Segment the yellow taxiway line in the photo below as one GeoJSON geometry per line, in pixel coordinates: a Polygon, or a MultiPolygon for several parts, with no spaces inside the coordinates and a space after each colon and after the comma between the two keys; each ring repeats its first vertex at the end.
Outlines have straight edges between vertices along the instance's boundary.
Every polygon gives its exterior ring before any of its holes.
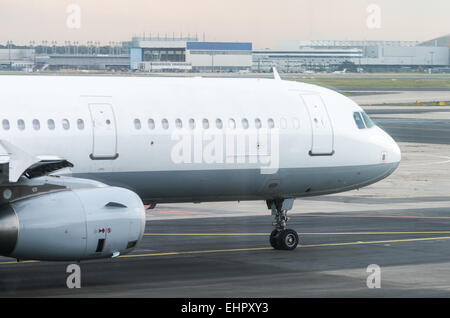
{"type": "MultiPolygon", "coordinates": [[[[138,254],[122,255],[117,258],[132,258],[151,257],[162,256],[185,255],[217,253],[242,252],[272,250],[272,247],[261,247],[259,248],[251,248],[229,249],[208,250],[192,251],[165,252],[142,254],[138,254]]],[[[421,238],[403,239],[389,240],[367,241],[346,242],[336,243],[311,244],[307,245],[299,245],[298,248],[323,247],[328,247],[347,246],[356,245],[379,244],[395,243],[408,242],[429,241],[436,240],[449,240],[450,236],[446,236],[444,237],[431,237],[421,238]]],[[[36,263],[40,261],[28,260],[30,261],[23,261],[19,262],[13,261],[0,262],[0,265],[13,264],[36,263]]],[[[416,232],[400,232],[403,233],[418,233],[416,232]]],[[[437,233],[436,231],[431,233],[437,233]]],[[[382,233],[380,232],[374,232],[377,233],[382,233]]]]}
{"type": "MultiPolygon", "coordinates": [[[[312,233],[298,233],[299,236],[306,235],[382,235],[419,234],[450,234],[450,231],[420,231],[412,232],[399,231],[395,232],[348,232],[312,233]]],[[[144,236],[266,236],[270,235],[270,233],[145,233],[144,236]]]]}
{"type": "MultiPolygon", "coordinates": [[[[143,254],[138,254],[124,255],[118,257],[120,258],[132,258],[143,257],[162,256],[179,255],[200,254],[215,253],[236,252],[253,251],[268,250],[272,250],[272,247],[263,247],[261,248],[253,248],[231,249],[214,250],[192,251],[168,252],[157,253],[143,254]]],[[[298,248],[318,247],[337,246],[361,245],[372,244],[384,244],[388,243],[411,242],[421,241],[440,240],[446,240],[450,239],[450,236],[446,237],[430,237],[426,238],[404,239],[392,240],[370,241],[360,241],[354,242],[334,243],[314,244],[304,245],[299,245],[298,248]]]]}
{"type": "Polygon", "coordinates": [[[16,264],[33,263],[39,263],[40,261],[33,260],[29,260],[27,261],[19,261],[21,262],[16,261],[12,261],[0,262],[0,265],[12,264],[16,264]]]}
{"type": "Polygon", "coordinates": [[[191,251],[169,252],[154,253],[144,254],[138,254],[122,255],[117,258],[130,258],[143,257],[160,256],[181,255],[198,254],[215,253],[236,252],[252,251],[267,250],[274,249],[270,247],[262,247],[260,248],[253,248],[231,249],[211,250],[195,251],[191,251]]]}

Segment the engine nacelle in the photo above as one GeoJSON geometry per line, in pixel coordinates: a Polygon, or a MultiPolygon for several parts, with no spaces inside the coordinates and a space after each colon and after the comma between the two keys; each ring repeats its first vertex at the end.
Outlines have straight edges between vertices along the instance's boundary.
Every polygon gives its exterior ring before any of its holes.
{"type": "Polygon", "coordinates": [[[111,187],[99,187],[97,188],[88,188],[72,189],[31,197],[14,202],[0,208],[0,255],[21,259],[27,259],[57,261],[74,261],[101,258],[106,258],[130,252],[143,237],[145,226],[145,210],[141,199],[133,192],[123,188],[111,187]]]}

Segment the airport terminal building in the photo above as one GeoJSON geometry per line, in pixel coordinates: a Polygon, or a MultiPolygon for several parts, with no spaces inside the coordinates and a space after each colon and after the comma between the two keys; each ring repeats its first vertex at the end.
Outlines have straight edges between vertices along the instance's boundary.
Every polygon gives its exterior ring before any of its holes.
{"type": "Polygon", "coordinates": [[[253,50],[253,71],[268,72],[275,65],[280,72],[303,72],[308,70],[317,71],[333,71],[341,69],[347,65],[353,66],[354,70],[369,71],[385,71],[418,70],[426,68],[441,69],[450,67],[450,35],[424,42],[406,41],[342,41],[328,40],[288,41],[279,42],[275,50],[253,50]]]}
{"type": "Polygon", "coordinates": [[[13,48],[15,49],[8,48],[0,49],[0,70],[5,69],[31,71],[35,63],[35,52],[33,49],[21,48],[13,48]]]}
{"type": "Polygon", "coordinates": [[[253,49],[252,42],[212,42],[200,41],[195,37],[133,37],[131,41],[115,42],[105,45],[90,41],[82,46],[75,42],[65,41],[64,45],[58,45],[53,41],[51,45],[43,44],[18,47],[10,44],[0,47],[0,69],[7,70],[38,71],[83,71],[87,70],[98,71],[176,72],[271,72],[273,67],[284,73],[297,73],[310,71],[321,72],[330,72],[346,70],[350,72],[415,72],[419,71],[442,72],[450,72],[450,35],[423,42],[405,41],[338,41],[332,40],[284,41],[279,43],[275,49],[253,49]]]}
{"type": "Polygon", "coordinates": [[[194,38],[183,38],[179,39],[169,38],[133,38],[130,52],[129,65],[130,69],[148,72],[158,71],[207,72],[235,72],[244,70],[249,71],[252,67],[252,43],[244,42],[201,42],[194,38]]]}
{"type": "Polygon", "coordinates": [[[303,47],[299,46],[298,48],[281,48],[273,50],[268,49],[264,50],[257,50],[253,51],[253,71],[260,73],[263,72],[271,72],[273,67],[276,66],[279,72],[288,73],[294,73],[303,72],[308,70],[321,69],[327,70],[340,65],[347,61],[363,58],[363,51],[359,48],[335,48],[303,47]]]}

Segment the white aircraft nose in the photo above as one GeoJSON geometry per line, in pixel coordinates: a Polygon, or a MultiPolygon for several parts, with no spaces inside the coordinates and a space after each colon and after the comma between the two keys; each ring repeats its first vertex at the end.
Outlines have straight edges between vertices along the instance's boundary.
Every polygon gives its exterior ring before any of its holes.
{"type": "Polygon", "coordinates": [[[401,157],[402,157],[401,151],[397,143],[391,138],[392,140],[391,151],[390,155],[393,161],[398,163],[401,161],[401,157]]]}
{"type": "Polygon", "coordinates": [[[378,143],[381,148],[383,155],[382,161],[388,163],[399,163],[401,160],[401,151],[398,145],[392,137],[382,129],[379,129],[378,143]]]}
{"type": "Polygon", "coordinates": [[[381,154],[381,163],[399,163],[401,160],[401,151],[398,145],[395,141],[390,135],[380,128],[376,127],[373,134],[372,138],[372,142],[376,145],[379,150],[381,154]]]}

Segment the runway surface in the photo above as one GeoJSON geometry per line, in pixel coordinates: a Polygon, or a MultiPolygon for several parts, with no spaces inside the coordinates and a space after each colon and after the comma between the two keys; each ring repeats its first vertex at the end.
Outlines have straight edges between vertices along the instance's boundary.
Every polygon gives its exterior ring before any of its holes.
{"type": "MultiPolygon", "coordinates": [[[[384,104],[409,103],[414,104],[418,101],[425,102],[429,102],[450,101],[450,90],[446,89],[432,90],[434,89],[415,90],[417,89],[381,90],[375,89],[377,90],[353,90],[357,94],[349,97],[360,105],[373,105],[384,104]],[[362,92],[371,92],[374,94],[362,94],[362,92]]],[[[345,90],[345,92],[352,92],[352,90],[345,90]]]]}
{"type": "Polygon", "coordinates": [[[450,282],[448,276],[450,259],[450,218],[447,209],[430,211],[420,210],[390,213],[382,211],[372,218],[363,211],[341,214],[292,215],[290,226],[298,230],[301,238],[301,247],[292,252],[272,250],[268,245],[268,234],[271,230],[271,217],[249,217],[172,220],[148,222],[145,239],[132,255],[112,260],[81,262],[82,289],[66,289],[66,263],[8,263],[5,259],[0,260],[0,296],[88,296],[161,297],[342,297],[355,296],[359,297],[400,296],[412,297],[431,296],[450,296],[450,282]],[[382,289],[370,289],[366,287],[367,267],[372,264],[380,265],[382,275],[382,289]],[[434,284],[423,284],[430,276],[432,270],[434,284]]]}
{"type": "Polygon", "coordinates": [[[392,176],[370,187],[342,194],[298,200],[290,214],[289,226],[300,233],[301,246],[294,251],[275,251],[269,246],[268,236],[272,229],[272,218],[263,201],[257,202],[163,205],[147,212],[146,234],[142,242],[132,254],[109,260],[81,262],[81,289],[67,289],[66,284],[68,263],[34,262],[16,262],[12,259],[0,257],[0,297],[231,297],[450,297],[450,146],[450,113],[447,108],[364,107],[375,121],[399,142],[403,153],[402,164],[392,176]],[[366,270],[372,263],[381,267],[381,289],[369,289],[365,283],[369,274],[366,270]]]}
{"type": "Polygon", "coordinates": [[[450,145],[450,120],[446,119],[427,119],[405,118],[378,117],[375,115],[371,115],[371,118],[382,128],[388,133],[398,142],[411,142],[422,143],[443,144],[450,145]]]}

